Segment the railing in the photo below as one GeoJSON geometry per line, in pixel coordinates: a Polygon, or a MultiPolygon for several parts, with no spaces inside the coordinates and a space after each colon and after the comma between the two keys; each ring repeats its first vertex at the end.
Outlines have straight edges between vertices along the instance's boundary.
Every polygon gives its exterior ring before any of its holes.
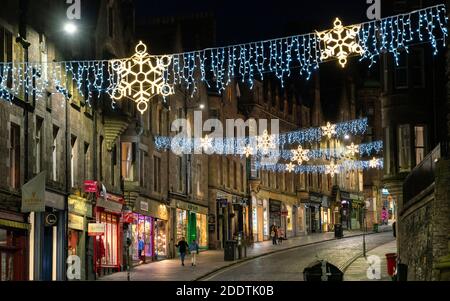
{"type": "Polygon", "coordinates": [[[432,184],[435,180],[435,173],[436,163],[441,157],[441,145],[438,145],[432,152],[428,154],[420,164],[414,168],[404,181],[403,188],[403,194],[404,204],[406,204],[432,184]]]}

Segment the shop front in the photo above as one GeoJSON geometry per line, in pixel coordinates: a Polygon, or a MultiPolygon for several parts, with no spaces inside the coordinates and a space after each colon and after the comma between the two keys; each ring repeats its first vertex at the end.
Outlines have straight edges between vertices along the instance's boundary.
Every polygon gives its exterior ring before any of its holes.
{"type": "Polygon", "coordinates": [[[177,200],[174,200],[175,204],[176,212],[176,222],[175,236],[177,242],[184,237],[189,243],[195,240],[199,245],[201,249],[208,249],[208,208],[200,205],[185,202],[177,200]]]}
{"type": "Polygon", "coordinates": [[[329,198],[327,196],[323,196],[322,198],[322,202],[320,210],[321,219],[321,224],[322,232],[327,232],[331,231],[333,223],[331,213],[331,206],[329,198]]]}
{"type": "Polygon", "coordinates": [[[145,261],[150,261],[162,259],[168,257],[168,230],[169,212],[167,206],[156,201],[141,197],[139,197],[135,203],[135,207],[133,210],[133,222],[131,225],[132,249],[132,259],[135,261],[139,261],[144,258],[139,258],[139,252],[138,247],[140,238],[144,241],[144,249],[141,256],[145,256],[145,261]]]}
{"type": "Polygon", "coordinates": [[[16,213],[0,211],[0,281],[24,281],[28,280],[28,235],[30,228],[30,224],[27,223],[24,215],[16,213]]]}
{"type": "Polygon", "coordinates": [[[252,216],[253,238],[255,242],[261,242],[270,239],[269,234],[269,202],[264,199],[258,199],[257,200],[255,196],[252,200],[252,216]]]}
{"type": "Polygon", "coordinates": [[[363,207],[364,205],[363,198],[357,195],[346,192],[340,191],[340,200],[341,206],[340,211],[341,219],[341,223],[344,229],[354,230],[361,229],[362,225],[362,221],[364,218],[364,212],[363,207]]]}
{"type": "Polygon", "coordinates": [[[69,210],[68,217],[68,256],[75,255],[79,257],[81,261],[81,280],[85,280],[89,279],[88,274],[87,267],[90,263],[86,253],[89,243],[89,238],[87,234],[87,223],[93,218],[91,202],[86,199],[75,195],[68,196],[68,206],[69,210]]]}
{"type": "Polygon", "coordinates": [[[281,216],[282,206],[282,202],[280,201],[273,200],[269,200],[269,228],[273,225],[277,226],[277,228],[281,228],[282,226],[282,220],[281,216]]]}
{"type": "Polygon", "coordinates": [[[320,197],[315,195],[309,195],[311,196],[307,199],[302,200],[305,206],[305,225],[307,234],[312,233],[321,233],[322,231],[321,211],[322,199],[320,195],[320,197]]]}
{"type": "Polygon", "coordinates": [[[102,192],[99,198],[97,198],[95,212],[96,222],[104,225],[104,235],[96,235],[94,246],[95,270],[98,273],[107,273],[115,271],[120,271],[122,264],[122,257],[123,227],[121,217],[124,199],[120,196],[102,192]]]}

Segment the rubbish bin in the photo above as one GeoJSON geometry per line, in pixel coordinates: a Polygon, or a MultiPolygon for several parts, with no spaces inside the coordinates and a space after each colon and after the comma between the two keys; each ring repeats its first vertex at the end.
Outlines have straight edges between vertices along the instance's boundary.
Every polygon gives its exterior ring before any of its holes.
{"type": "Polygon", "coordinates": [[[236,250],[237,244],[238,242],[234,240],[230,240],[225,242],[224,256],[224,260],[227,261],[235,261],[236,259],[236,250]]]}
{"type": "Polygon", "coordinates": [[[376,222],[374,225],[373,223],[373,231],[374,233],[378,233],[379,231],[379,226],[376,222]]]}
{"type": "Polygon", "coordinates": [[[343,272],[341,271],[335,266],[325,261],[315,261],[305,268],[303,272],[304,277],[304,281],[343,281],[343,272]]]}
{"type": "Polygon", "coordinates": [[[335,238],[338,238],[339,239],[343,237],[343,228],[341,224],[335,224],[334,226],[335,234],[335,238]]]}
{"type": "Polygon", "coordinates": [[[392,277],[395,273],[396,265],[397,254],[395,253],[387,253],[389,254],[385,254],[387,261],[387,269],[388,275],[392,277]]]}

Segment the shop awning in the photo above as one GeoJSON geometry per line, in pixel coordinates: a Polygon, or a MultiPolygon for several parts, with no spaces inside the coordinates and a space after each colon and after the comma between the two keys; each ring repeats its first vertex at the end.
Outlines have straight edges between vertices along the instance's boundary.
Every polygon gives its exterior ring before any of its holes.
{"type": "Polygon", "coordinates": [[[0,219],[0,226],[17,229],[29,230],[31,227],[31,225],[30,224],[14,221],[0,219]]]}

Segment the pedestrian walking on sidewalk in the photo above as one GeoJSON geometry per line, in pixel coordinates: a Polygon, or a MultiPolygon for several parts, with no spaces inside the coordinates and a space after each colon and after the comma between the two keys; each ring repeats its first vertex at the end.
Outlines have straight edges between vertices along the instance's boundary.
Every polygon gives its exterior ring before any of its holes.
{"type": "Polygon", "coordinates": [[[276,225],[275,223],[271,226],[270,235],[272,239],[273,245],[277,245],[277,234],[278,230],[276,225]]]}
{"type": "Polygon", "coordinates": [[[145,254],[143,255],[145,247],[145,244],[143,239],[141,238],[143,237],[138,237],[138,254],[140,262],[140,264],[145,263],[145,254]]]}
{"type": "Polygon", "coordinates": [[[184,262],[187,250],[190,247],[183,236],[176,246],[178,249],[180,254],[180,258],[181,260],[182,266],[184,266],[184,262]]]}
{"type": "Polygon", "coordinates": [[[199,246],[195,240],[193,240],[189,245],[189,250],[191,255],[192,265],[192,266],[196,266],[196,258],[199,253],[199,246]]]}
{"type": "Polygon", "coordinates": [[[284,234],[282,229],[280,227],[278,230],[278,235],[277,233],[278,239],[279,244],[282,244],[284,238],[284,234]]]}

